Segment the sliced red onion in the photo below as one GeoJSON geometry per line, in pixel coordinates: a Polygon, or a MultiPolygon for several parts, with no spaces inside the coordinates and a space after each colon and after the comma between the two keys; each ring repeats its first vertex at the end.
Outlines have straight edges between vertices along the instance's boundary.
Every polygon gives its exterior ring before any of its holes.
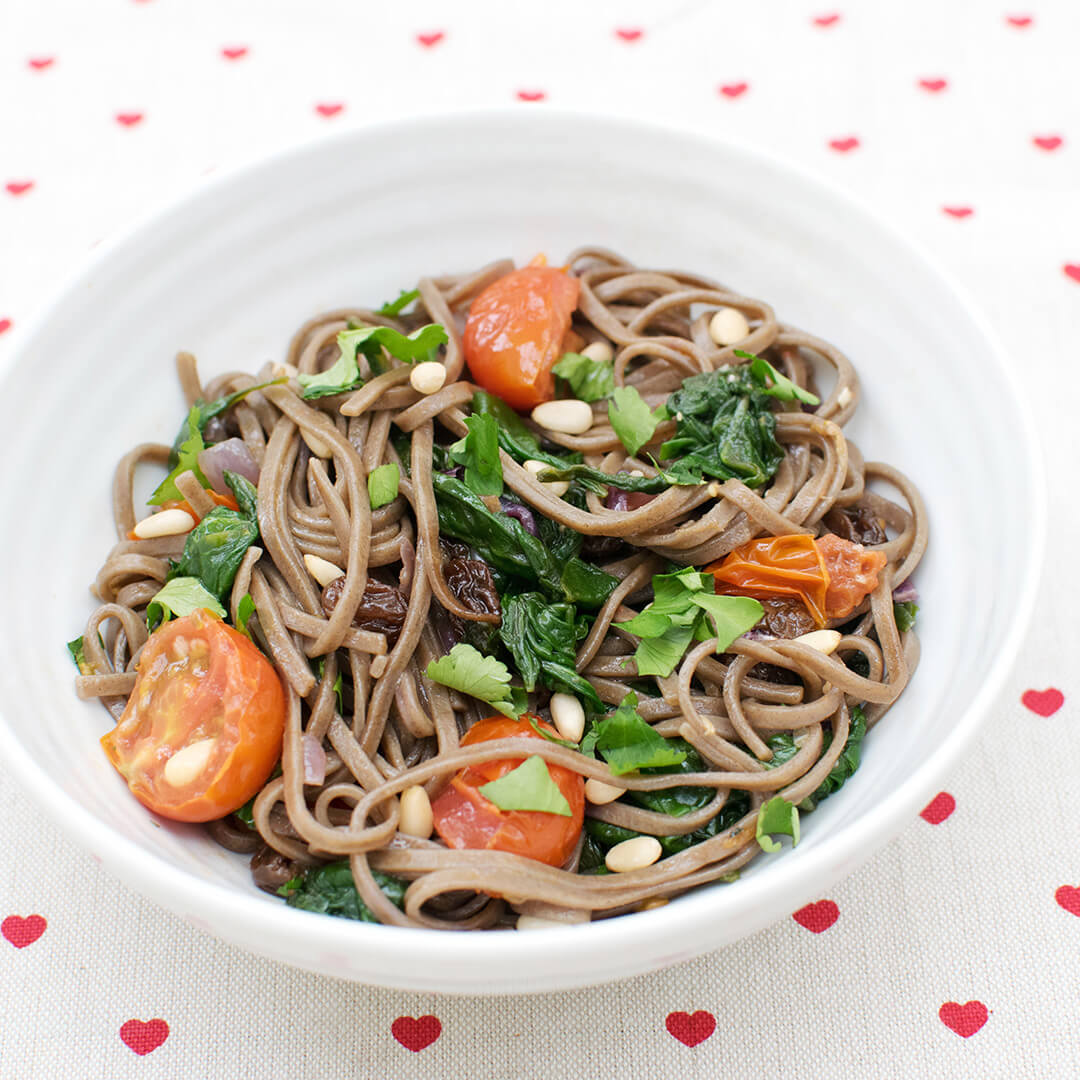
{"type": "Polygon", "coordinates": [[[403,538],[399,544],[399,550],[402,566],[399,575],[399,588],[406,597],[410,596],[415,568],[416,555],[414,546],[409,539],[403,538]]]}
{"type": "Polygon", "coordinates": [[[918,601],[919,595],[917,589],[912,581],[909,579],[893,590],[893,599],[894,603],[905,603],[918,601]]]}
{"type": "Polygon", "coordinates": [[[320,741],[309,735],[304,734],[301,738],[304,762],[304,784],[321,785],[325,779],[327,763],[326,753],[322,746],[320,741]]]}
{"type": "Polygon", "coordinates": [[[212,488],[222,494],[229,494],[230,490],[223,475],[226,470],[243,476],[254,484],[258,484],[260,469],[247,446],[242,439],[234,437],[215,444],[202,451],[198,456],[198,465],[212,488]]]}
{"type": "Polygon", "coordinates": [[[522,504],[503,496],[500,499],[500,505],[504,514],[519,521],[523,528],[534,537],[539,535],[535,517],[531,509],[522,504]]]}
{"type": "Polygon", "coordinates": [[[617,511],[630,511],[638,509],[652,501],[657,495],[641,492],[633,492],[611,487],[605,499],[605,506],[609,509],[617,511]]]}

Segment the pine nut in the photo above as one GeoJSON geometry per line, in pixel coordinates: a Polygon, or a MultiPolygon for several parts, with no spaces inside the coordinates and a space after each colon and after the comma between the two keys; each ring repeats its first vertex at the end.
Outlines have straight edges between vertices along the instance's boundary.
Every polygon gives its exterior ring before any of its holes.
{"type": "Polygon", "coordinates": [[[325,587],[338,578],[344,575],[345,571],[327,560],[311,554],[304,554],[305,567],[321,586],[325,587]]]}
{"type": "Polygon", "coordinates": [[[713,498],[719,498],[721,495],[721,487],[716,481],[712,481],[707,486],[706,491],[707,495],[713,498]]]}
{"type": "Polygon", "coordinates": [[[614,801],[625,793],[625,789],[590,777],[584,785],[584,793],[587,800],[594,805],[605,805],[614,801]]]}
{"type": "Polygon", "coordinates": [[[297,377],[299,373],[298,369],[292,364],[285,362],[281,362],[272,364],[271,373],[274,378],[285,378],[292,379],[297,377]]]}
{"type": "Polygon", "coordinates": [[[641,835],[621,842],[610,849],[605,856],[605,864],[611,872],[620,873],[643,869],[655,863],[662,856],[662,849],[658,840],[653,836],[641,835]]]}
{"type": "Polygon", "coordinates": [[[416,785],[405,789],[400,795],[400,812],[398,830],[404,834],[425,839],[431,836],[433,829],[433,814],[430,800],[426,791],[422,786],[416,785]]]}
{"type": "MultiPolygon", "coordinates": [[[[560,497],[565,494],[570,485],[568,481],[541,481],[542,486],[556,496],[560,497]]],[[[523,462],[523,467],[534,476],[552,467],[549,463],[544,462],[534,459],[530,459],[523,462]]]]}
{"type": "Polygon", "coordinates": [[[369,667],[369,674],[372,679],[378,679],[384,674],[388,666],[388,658],[386,654],[381,654],[374,657],[369,667]]]}
{"type": "Polygon", "coordinates": [[[735,308],[729,307],[722,307],[716,311],[709,323],[709,333],[714,343],[720,346],[726,346],[734,344],[746,338],[750,332],[749,324],[742,312],[735,308]]]}
{"type": "Polygon", "coordinates": [[[592,408],[588,403],[574,399],[564,399],[545,402],[535,407],[531,414],[533,421],[542,428],[550,431],[575,435],[585,434],[592,426],[594,419],[592,408]]]}
{"type": "Polygon", "coordinates": [[[606,364],[612,362],[614,357],[614,352],[611,344],[603,340],[598,340],[590,344],[582,349],[580,354],[595,362],[606,364]]]}
{"type": "Polygon", "coordinates": [[[853,397],[853,394],[849,386],[846,385],[841,388],[837,398],[837,402],[840,407],[846,407],[851,401],[853,397]]]}
{"type": "Polygon", "coordinates": [[[204,771],[210,760],[217,742],[217,738],[205,738],[182,748],[172,755],[165,764],[163,771],[163,779],[173,787],[182,787],[190,783],[204,771]]]}
{"type": "Polygon", "coordinates": [[[414,390],[425,395],[433,394],[442,388],[445,384],[447,373],[445,366],[437,361],[426,361],[415,365],[410,375],[410,383],[414,390]]]}
{"type": "Polygon", "coordinates": [[[584,732],[585,714],[584,709],[579,700],[573,695],[567,693],[557,692],[552,695],[550,702],[550,709],[553,722],[560,735],[566,740],[576,743],[580,742],[584,732]]]}
{"type": "Polygon", "coordinates": [[[665,906],[669,903],[669,899],[664,897],[653,897],[641,902],[638,906],[638,911],[642,911],[653,910],[665,906]]]}
{"type": "Polygon", "coordinates": [[[803,634],[791,640],[810,647],[826,655],[832,654],[836,650],[842,635],[835,629],[822,629],[803,634]]]}
{"type": "Polygon", "coordinates": [[[520,915],[517,920],[516,925],[516,930],[543,930],[564,927],[571,924],[565,922],[529,915],[520,915]]]}
{"type": "Polygon", "coordinates": [[[191,531],[196,523],[192,515],[179,508],[173,508],[160,511],[151,515],[137,523],[133,530],[135,536],[140,539],[148,539],[181,534],[191,531]]]}

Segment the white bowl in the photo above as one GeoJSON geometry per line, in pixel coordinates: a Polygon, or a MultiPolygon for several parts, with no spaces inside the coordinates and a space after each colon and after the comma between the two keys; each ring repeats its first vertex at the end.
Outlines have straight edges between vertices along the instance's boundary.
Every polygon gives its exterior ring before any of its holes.
{"type": "Polygon", "coordinates": [[[289,152],[211,183],[102,251],[25,334],[0,390],[9,457],[0,485],[7,614],[0,628],[0,727],[8,765],[52,818],[126,884],[225,940],[277,960],[340,977],[401,988],[479,993],[551,990],[611,980],[687,959],[756,931],[819,895],[897,833],[932,795],[994,700],[1030,616],[1044,529],[1044,496],[1033,431],[1001,352],[981,320],[932,265],[896,233],[825,185],[756,152],[669,130],[574,115],[512,112],[414,121],[355,132],[289,152]],[[113,538],[109,502],[113,463],[141,440],[170,441],[183,412],[172,360],[178,348],[194,350],[206,375],[281,357],[291,331],[312,313],[348,303],[379,303],[424,273],[471,268],[497,256],[561,255],[584,242],[611,246],[642,264],[695,269],[772,303],[783,320],[838,343],[856,363],[865,392],[861,410],[848,431],[870,458],[894,462],[920,485],[929,507],[933,540],[920,569],[922,664],[898,705],[866,741],[862,767],[842,791],[806,818],[800,847],[757,859],[735,884],[711,886],[652,912],[544,933],[459,934],[380,927],[296,911],[253,888],[244,859],[224,852],[193,828],[160,824],[135,803],[96,742],[111,724],[100,706],[77,701],[65,641],[80,633],[91,604],[86,590],[113,538]],[[1008,515],[996,495],[1009,491],[1008,515]]]}

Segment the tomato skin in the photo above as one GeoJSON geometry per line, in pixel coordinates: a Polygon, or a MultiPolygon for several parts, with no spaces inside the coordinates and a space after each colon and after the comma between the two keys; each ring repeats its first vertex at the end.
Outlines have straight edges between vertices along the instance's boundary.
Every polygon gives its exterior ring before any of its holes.
{"type": "Polygon", "coordinates": [[[107,757],[127,782],[132,794],[147,808],[174,821],[205,822],[237,810],[261,789],[280,757],[286,710],[284,690],[274,668],[248,638],[203,610],[166,623],[152,634],[140,657],[135,687],[116,727],[100,739],[107,757]],[[172,785],[166,778],[166,765],[173,755],[194,743],[214,739],[205,767],[186,782],[172,785]]]}
{"type": "Polygon", "coordinates": [[[554,397],[554,379],[551,369],[560,357],[580,291],[580,282],[562,270],[548,266],[530,265],[510,273],[489,285],[472,302],[463,337],[464,355],[474,381],[518,410],[525,411],[554,397]]]}
{"type": "Polygon", "coordinates": [[[816,542],[823,559],[829,579],[829,585],[826,598],[826,613],[829,618],[843,618],[850,614],[878,584],[878,573],[885,567],[887,560],[885,553],[873,550],[831,534],[825,534],[816,542]]]}
{"type": "MultiPolygon", "coordinates": [[[[554,866],[561,866],[571,854],[581,833],[584,813],[584,780],[578,773],[552,764],[548,765],[549,774],[571,806],[571,817],[536,811],[502,811],[478,792],[478,788],[506,774],[521,764],[523,757],[487,762],[461,770],[432,804],[436,832],[449,847],[457,849],[491,849],[517,854],[554,866]]],[[[498,715],[478,722],[462,739],[462,745],[472,745],[483,741],[519,736],[542,739],[525,717],[518,721],[498,715]]],[[[543,730],[557,736],[555,729],[533,717],[543,730]]]]}

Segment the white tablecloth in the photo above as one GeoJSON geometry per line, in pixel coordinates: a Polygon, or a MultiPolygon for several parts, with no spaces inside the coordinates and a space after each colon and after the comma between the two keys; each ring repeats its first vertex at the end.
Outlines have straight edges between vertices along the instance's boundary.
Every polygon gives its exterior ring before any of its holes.
{"type": "Polygon", "coordinates": [[[866,867],[791,918],[744,942],[676,969],[601,988],[529,999],[439,998],[348,985],[252,958],[202,934],[115,884],[44,819],[7,773],[0,777],[0,1078],[525,1077],[1063,1077],[1080,1075],[1080,742],[1075,725],[1077,571],[1065,558],[1079,535],[1074,397],[1080,335],[1080,79],[1076,64],[1080,7],[1070,0],[995,5],[984,0],[913,0],[893,5],[774,0],[768,4],[611,2],[361,4],[355,0],[186,0],[7,0],[0,15],[0,360],[17,340],[20,326],[94,242],[215,169],[344,127],[408,114],[515,101],[523,111],[553,104],[686,123],[775,150],[847,187],[923,242],[963,282],[1003,337],[1039,411],[1052,488],[1051,543],[1038,615],[1021,655],[986,658],[1013,671],[988,723],[942,794],[866,867]]]}

